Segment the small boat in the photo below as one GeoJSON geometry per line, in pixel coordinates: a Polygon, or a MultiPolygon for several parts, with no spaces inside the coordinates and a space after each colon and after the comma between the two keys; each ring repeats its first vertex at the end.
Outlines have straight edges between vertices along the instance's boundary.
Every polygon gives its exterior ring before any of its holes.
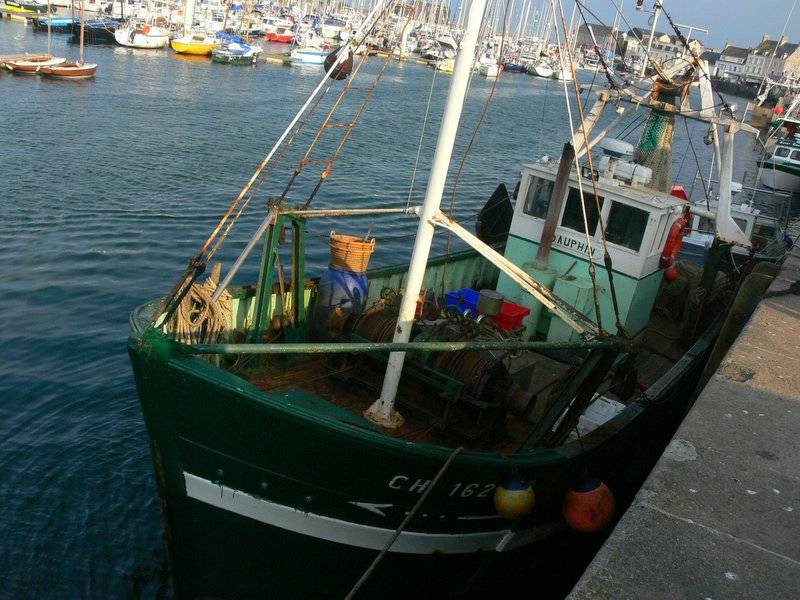
{"type": "Polygon", "coordinates": [[[267,41],[275,43],[292,43],[295,39],[295,34],[293,28],[282,25],[277,27],[275,31],[268,31],[265,35],[267,41]]]}
{"type": "Polygon", "coordinates": [[[331,50],[325,50],[318,46],[305,46],[301,47],[297,47],[290,52],[290,56],[295,64],[323,64],[330,51],[331,50]]]}
{"type": "Polygon", "coordinates": [[[505,61],[503,64],[503,68],[504,72],[511,73],[527,73],[528,70],[525,64],[509,61],[505,61]]]}
{"type": "MultiPolygon", "coordinates": [[[[117,19],[104,19],[95,19],[87,20],[84,24],[84,44],[97,44],[99,45],[115,43],[115,32],[122,24],[121,20],[117,19]]],[[[71,41],[78,44],[79,28],[73,28],[71,41]]]]}
{"type": "Polygon", "coordinates": [[[222,42],[215,37],[202,33],[196,33],[189,35],[184,35],[183,37],[174,39],[171,42],[172,49],[179,53],[195,55],[210,55],[214,49],[219,47],[222,42]]]}
{"type": "Polygon", "coordinates": [[[487,55],[480,58],[478,62],[478,70],[479,74],[487,78],[492,79],[496,78],[500,75],[501,67],[495,58],[487,55]]]}
{"type": "Polygon", "coordinates": [[[127,47],[143,49],[158,49],[167,47],[169,44],[170,31],[164,28],[150,25],[145,23],[140,25],[132,24],[128,24],[115,30],[114,37],[118,44],[127,47]]]}
{"type": "Polygon", "coordinates": [[[761,183],[770,189],[795,193],[800,191],[800,140],[795,137],[778,140],[770,156],[758,162],[761,175],[761,183]]]}
{"type": "Polygon", "coordinates": [[[9,61],[5,63],[7,69],[16,73],[27,74],[32,74],[39,73],[40,69],[60,65],[66,62],[66,58],[49,56],[41,59],[36,59],[9,61]]]}
{"type": "Polygon", "coordinates": [[[231,41],[217,48],[213,49],[211,54],[213,62],[238,65],[256,65],[259,54],[263,51],[261,47],[249,45],[243,42],[231,41]]]}
{"type": "Polygon", "coordinates": [[[553,74],[553,78],[560,81],[572,81],[573,79],[572,75],[569,69],[564,68],[560,68],[555,70],[553,74]]]}
{"type": "Polygon", "coordinates": [[[23,15],[25,16],[39,14],[47,14],[48,12],[47,6],[35,1],[13,0],[5,0],[4,4],[3,11],[13,15],[23,15]]]}
{"type": "Polygon", "coordinates": [[[452,58],[444,58],[439,60],[434,63],[434,68],[438,71],[443,72],[447,74],[452,74],[454,70],[455,60],[452,58]]]}
{"type": "Polygon", "coordinates": [[[553,74],[553,70],[548,61],[544,60],[540,60],[532,69],[529,69],[529,74],[544,78],[552,78],[553,74]]]}
{"type": "Polygon", "coordinates": [[[34,31],[47,31],[49,25],[51,33],[72,33],[79,25],[79,19],[68,17],[51,17],[45,16],[37,18],[31,20],[34,31]]]}
{"type": "Polygon", "coordinates": [[[84,2],[81,0],[80,7],[80,26],[77,31],[80,48],[79,51],[79,58],[77,62],[62,62],[61,64],[45,67],[41,67],[38,72],[44,76],[57,79],[78,80],[90,78],[94,76],[98,68],[97,64],[84,62],[85,21],[84,14],[84,2]]]}
{"type": "Polygon", "coordinates": [[[47,67],[41,67],[38,72],[43,75],[48,77],[62,79],[86,79],[94,76],[99,65],[93,63],[73,62],[65,62],[58,65],[47,67]]]}

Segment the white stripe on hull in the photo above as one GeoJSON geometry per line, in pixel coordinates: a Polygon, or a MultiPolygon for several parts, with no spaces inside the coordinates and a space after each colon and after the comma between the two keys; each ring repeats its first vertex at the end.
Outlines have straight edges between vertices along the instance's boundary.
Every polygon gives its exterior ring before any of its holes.
{"type": "MultiPolygon", "coordinates": [[[[316,538],[351,546],[380,551],[393,534],[394,530],[360,524],[302,511],[266,500],[188,473],[184,472],[187,496],[206,504],[286,530],[316,538]]],[[[564,521],[555,521],[516,533],[508,529],[487,532],[454,534],[424,533],[408,531],[402,532],[392,546],[389,552],[412,554],[453,553],[470,553],[483,550],[503,551],[523,546],[545,538],[564,528],[564,521]]]]}

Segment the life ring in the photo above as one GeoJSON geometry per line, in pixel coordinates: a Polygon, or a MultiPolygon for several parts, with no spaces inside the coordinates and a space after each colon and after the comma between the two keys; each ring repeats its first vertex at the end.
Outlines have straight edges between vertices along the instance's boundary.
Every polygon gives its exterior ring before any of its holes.
{"type": "Polygon", "coordinates": [[[660,265],[665,268],[673,265],[677,257],[681,247],[684,236],[690,233],[691,230],[689,226],[691,218],[688,205],[679,218],[674,222],[669,231],[662,253],[660,260],[660,265]]]}
{"type": "Polygon", "coordinates": [[[142,33],[145,35],[149,34],[150,28],[149,24],[144,24],[142,27],[142,33]]]}

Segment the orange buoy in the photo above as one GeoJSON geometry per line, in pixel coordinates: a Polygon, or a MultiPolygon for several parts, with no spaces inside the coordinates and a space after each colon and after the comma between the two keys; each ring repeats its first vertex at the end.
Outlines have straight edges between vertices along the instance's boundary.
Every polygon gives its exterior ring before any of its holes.
{"type": "Polygon", "coordinates": [[[564,518],[571,527],[579,532],[590,533],[601,531],[609,525],[614,515],[615,509],[615,500],[611,489],[604,483],[598,479],[590,477],[585,477],[570,487],[565,497],[563,508],[564,518]]]}
{"type": "Polygon", "coordinates": [[[664,278],[668,281],[672,281],[676,280],[679,276],[680,272],[675,266],[671,266],[664,271],[664,278]]]}
{"type": "Polygon", "coordinates": [[[532,486],[529,482],[514,478],[496,487],[494,497],[494,505],[499,515],[507,519],[516,519],[524,517],[531,513],[535,505],[535,493],[532,486]]]}

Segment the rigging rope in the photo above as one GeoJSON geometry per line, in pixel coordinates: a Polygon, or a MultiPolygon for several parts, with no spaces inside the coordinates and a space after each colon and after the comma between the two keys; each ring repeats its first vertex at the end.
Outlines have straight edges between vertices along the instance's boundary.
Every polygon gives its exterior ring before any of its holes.
{"type": "MultiPolygon", "coordinates": [[[[598,331],[603,332],[598,289],[597,285],[595,264],[593,258],[592,242],[587,215],[580,169],[578,167],[577,180],[582,214],[587,244],[589,266],[588,271],[592,282],[593,298],[598,331]]],[[[555,30],[559,54],[559,62],[561,69],[563,87],[567,111],[571,140],[575,140],[575,134],[570,99],[566,79],[563,75],[564,67],[563,51],[564,47],[561,42],[559,29],[556,25],[555,30]]],[[[558,0],[558,7],[561,17],[562,26],[566,37],[568,38],[568,31],[562,0],[558,0]]],[[[556,18],[556,0],[551,0],[554,19],[556,18]]],[[[572,73],[573,81],[577,87],[573,68],[572,73]]],[[[569,40],[565,39],[566,48],[569,48],[569,40]]],[[[580,95],[578,91],[577,96],[580,104],[580,95]]],[[[583,125],[583,117],[581,111],[581,120],[583,125]]]]}

